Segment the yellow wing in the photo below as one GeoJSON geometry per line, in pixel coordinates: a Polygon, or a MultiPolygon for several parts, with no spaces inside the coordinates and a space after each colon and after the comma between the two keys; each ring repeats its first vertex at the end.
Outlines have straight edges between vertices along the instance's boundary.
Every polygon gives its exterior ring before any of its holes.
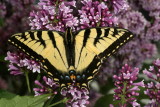
{"type": "Polygon", "coordinates": [[[47,70],[50,68],[51,72],[54,72],[54,70],[60,71],[63,73],[67,72],[69,67],[67,60],[67,56],[63,34],[62,35],[58,32],[52,31],[29,31],[22,33],[18,33],[12,36],[9,40],[10,43],[17,47],[25,53],[35,59],[41,61],[43,65],[47,70]]]}
{"type": "Polygon", "coordinates": [[[101,28],[93,28],[82,30],[75,35],[75,66],[77,73],[81,73],[85,71],[89,71],[92,72],[88,74],[95,73],[101,64],[101,61],[117,51],[119,48],[133,37],[132,33],[127,30],[118,28],[103,27],[101,28]]]}

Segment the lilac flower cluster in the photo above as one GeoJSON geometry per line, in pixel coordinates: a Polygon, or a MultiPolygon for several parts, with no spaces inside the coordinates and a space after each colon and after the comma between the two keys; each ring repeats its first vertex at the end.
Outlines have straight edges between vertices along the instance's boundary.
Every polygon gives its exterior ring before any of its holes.
{"type": "Polygon", "coordinates": [[[41,88],[35,88],[33,89],[35,93],[35,97],[36,96],[44,94],[50,93],[54,94],[54,95],[58,93],[57,90],[59,87],[59,85],[50,78],[48,78],[45,76],[43,76],[43,79],[44,85],[37,80],[36,79],[35,84],[39,86],[41,88]]]}
{"type": "MultiPolygon", "coordinates": [[[[129,8],[128,2],[125,0],[111,0],[112,5],[111,5],[113,8],[115,13],[117,13],[121,11],[126,10],[129,8]]],[[[103,0],[106,1],[108,0],[103,0]]]]}
{"type": "Polygon", "coordinates": [[[142,1],[144,0],[139,0],[139,2],[146,11],[150,13],[148,14],[151,18],[150,25],[148,27],[146,35],[149,39],[156,41],[160,40],[160,9],[159,4],[160,6],[160,1],[158,0],[150,0],[146,2],[142,1]]]}
{"type": "Polygon", "coordinates": [[[126,65],[122,67],[123,68],[119,71],[119,75],[114,75],[113,77],[115,80],[115,86],[118,88],[114,90],[115,93],[114,98],[115,100],[119,100],[122,102],[118,105],[121,107],[126,107],[130,104],[135,107],[136,106],[140,106],[136,101],[136,100],[135,96],[139,96],[139,94],[140,93],[136,92],[140,90],[139,87],[144,87],[144,83],[143,80],[140,82],[136,83],[135,81],[137,80],[139,72],[139,69],[137,68],[132,69],[129,65],[126,64],[126,65]]]}
{"type": "Polygon", "coordinates": [[[122,11],[122,13],[123,15],[118,16],[118,22],[120,25],[121,26],[125,28],[127,28],[131,31],[136,34],[140,34],[143,30],[144,32],[145,26],[146,26],[148,22],[147,21],[142,14],[143,13],[141,13],[137,11],[126,11],[125,15],[122,11]]]}
{"type": "Polygon", "coordinates": [[[85,29],[83,28],[94,27],[111,26],[115,24],[116,22],[116,18],[114,15],[118,13],[120,10],[125,9],[127,8],[127,4],[125,0],[117,1],[118,0],[113,0],[111,4],[114,4],[114,8],[115,14],[111,14],[111,10],[108,7],[108,3],[104,2],[95,1],[89,0],[83,0],[79,2],[77,2],[73,0],[69,2],[65,1],[58,2],[54,3],[53,1],[49,0],[40,0],[40,2],[38,4],[38,9],[30,13],[30,18],[29,16],[31,29],[45,29],[61,31],[66,31],[64,30],[68,27],[70,27],[74,30],[85,29]],[[78,11],[78,14],[74,12],[74,11],[78,11]],[[79,6],[77,6],[78,3],[81,5],[79,6]],[[80,7],[80,9],[79,9],[75,7],[80,7]]]}
{"type": "Polygon", "coordinates": [[[72,85],[68,86],[70,87],[64,88],[61,92],[61,93],[63,96],[68,98],[69,99],[66,105],[68,107],[86,107],[87,104],[89,104],[89,100],[88,102],[89,98],[89,93],[87,89],[85,88],[81,89],[83,88],[78,87],[74,84],[72,85]]]}
{"type": "Polygon", "coordinates": [[[82,29],[92,27],[97,27],[101,26],[101,27],[105,26],[109,26],[113,25],[114,20],[115,21],[113,16],[109,10],[107,5],[103,2],[99,2],[97,1],[93,2],[92,0],[85,0],[81,2],[83,3],[83,5],[81,10],[79,10],[80,20],[80,25],[82,29]]]}
{"type": "Polygon", "coordinates": [[[158,106],[160,103],[160,59],[158,59],[153,62],[153,66],[150,66],[149,70],[145,69],[144,71],[143,69],[143,72],[146,76],[152,80],[151,82],[146,84],[146,90],[143,92],[147,95],[148,95],[151,100],[151,102],[147,105],[145,106],[148,107],[152,107],[150,106],[154,107],[158,107],[158,106]]]}
{"type": "Polygon", "coordinates": [[[151,24],[148,30],[147,29],[146,37],[151,40],[158,41],[160,40],[160,18],[159,18],[157,19],[156,19],[152,25],[151,24]]]}
{"type": "Polygon", "coordinates": [[[119,20],[120,19],[118,23],[123,27],[130,30],[135,34],[136,34],[136,37],[119,51],[119,54],[122,56],[127,56],[130,61],[132,61],[132,65],[140,66],[143,61],[147,58],[149,58],[156,54],[157,50],[155,45],[151,43],[149,39],[145,36],[145,29],[149,24],[149,23],[140,12],[136,11],[128,11],[124,14],[119,16],[119,20]],[[135,46],[137,47],[139,48],[135,48],[135,46]]]}
{"type": "Polygon", "coordinates": [[[10,72],[11,70],[10,74],[16,75],[20,75],[24,73],[23,71],[24,69],[22,71],[22,68],[24,68],[28,70],[31,70],[33,73],[36,72],[40,73],[40,64],[37,62],[29,58],[23,53],[15,53],[7,52],[7,57],[5,57],[5,60],[8,60],[10,62],[9,67],[10,72]]]}
{"type": "Polygon", "coordinates": [[[158,0],[149,0],[146,2],[143,0],[139,0],[140,3],[145,10],[151,11],[160,10],[159,4],[160,6],[160,1],[158,0]]]}
{"type": "Polygon", "coordinates": [[[70,13],[73,12],[73,9],[71,9],[71,6],[75,7],[75,1],[69,2],[58,2],[55,0],[55,2],[54,2],[51,0],[40,0],[39,4],[38,2],[39,9],[38,7],[38,11],[34,11],[30,13],[30,18],[29,16],[31,29],[45,29],[52,30],[63,31],[68,27],[72,27],[72,29],[75,29],[76,26],[78,26],[78,22],[77,17],[74,17],[73,14],[70,13]]]}
{"type": "MultiPolygon", "coordinates": [[[[149,24],[142,14],[143,13],[141,13],[137,11],[128,11],[124,14],[125,13],[121,13],[124,15],[121,15],[117,18],[119,18],[118,22],[120,25],[121,26],[132,31],[136,36],[135,38],[121,49],[120,50],[118,53],[120,56],[127,56],[123,58],[125,59],[118,60],[121,63],[126,63],[126,59],[128,60],[127,62],[130,62],[131,65],[138,66],[140,67],[141,63],[147,58],[149,58],[156,54],[157,50],[155,45],[150,42],[144,35],[145,27],[149,24]],[[135,48],[136,47],[138,48],[135,48]]],[[[116,59],[118,59],[117,57],[116,59]]]]}

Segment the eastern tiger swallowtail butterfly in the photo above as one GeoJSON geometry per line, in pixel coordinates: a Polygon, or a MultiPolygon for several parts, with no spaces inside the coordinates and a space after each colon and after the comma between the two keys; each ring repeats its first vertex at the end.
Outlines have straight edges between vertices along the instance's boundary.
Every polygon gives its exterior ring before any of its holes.
{"type": "Polygon", "coordinates": [[[133,34],[129,31],[125,29],[118,28],[104,27],[100,27],[96,28],[91,28],[74,32],[69,28],[68,27],[65,33],[56,31],[51,31],[33,30],[22,33],[18,33],[13,35],[9,40],[9,44],[10,43],[25,53],[32,58],[40,62],[50,76],[52,76],[55,81],[59,83],[61,87],[65,87],[69,85],[75,81],[78,86],[83,87],[88,87],[88,83],[93,79],[98,72],[98,70],[105,59],[114,53],[124,44],[132,38],[133,38],[133,34]]]}

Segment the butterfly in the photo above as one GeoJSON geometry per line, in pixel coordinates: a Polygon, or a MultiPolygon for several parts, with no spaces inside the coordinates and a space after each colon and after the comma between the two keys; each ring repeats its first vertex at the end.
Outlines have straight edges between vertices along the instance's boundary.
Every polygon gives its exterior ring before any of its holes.
{"type": "Polygon", "coordinates": [[[7,41],[22,51],[35,60],[40,62],[43,67],[54,80],[55,81],[60,84],[61,87],[66,87],[70,85],[74,82],[78,85],[76,86],[84,87],[88,87],[88,83],[98,74],[98,70],[99,70],[104,60],[113,54],[122,46],[134,37],[132,33],[129,31],[125,29],[120,28],[104,27],[98,27],[94,28],[90,28],[74,32],[73,33],[71,28],[67,28],[65,32],[65,33],[57,31],[30,30],[22,33],[18,33],[11,36],[11,38],[7,41]]]}

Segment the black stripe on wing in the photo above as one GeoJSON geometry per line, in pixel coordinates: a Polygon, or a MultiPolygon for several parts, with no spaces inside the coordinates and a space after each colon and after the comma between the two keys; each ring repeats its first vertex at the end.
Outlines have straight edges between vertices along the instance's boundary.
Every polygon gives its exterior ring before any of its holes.
{"type": "MultiPolygon", "coordinates": [[[[98,56],[101,58],[106,57],[106,58],[113,54],[115,54],[118,50],[120,48],[133,38],[134,36],[130,31],[126,31],[120,38],[115,41],[103,52],[98,56]]],[[[118,33],[117,29],[115,29],[112,36],[116,38],[115,35],[119,34],[118,33]]],[[[124,32],[123,30],[122,32],[124,32]]]]}
{"type": "MultiPolygon", "coordinates": [[[[62,60],[64,65],[65,65],[65,62],[62,56],[62,55],[58,47],[57,46],[58,43],[55,41],[55,36],[54,36],[54,33],[52,31],[48,31],[48,35],[49,35],[49,37],[51,40],[52,41],[52,44],[54,48],[56,48],[62,60]]],[[[67,54],[66,52],[65,54],[67,54]]],[[[65,52],[67,51],[67,50],[65,52]]],[[[66,49],[66,48],[65,48],[66,49]]]]}
{"type": "Polygon", "coordinates": [[[37,31],[37,36],[39,40],[38,40],[41,44],[42,45],[43,45],[45,49],[46,47],[45,41],[42,39],[42,31],[37,31]]]}
{"type": "Polygon", "coordinates": [[[34,40],[35,40],[34,33],[35,32],[29,31],[28,32],[29,34],[31,39],[34,40]]]}
{"type": "Polygon", "coordinates": [[[88,39],[91,31],[89,30],[91,29],[86,29],[84,33],[83,45],[81,49],[79,59],[78,60],[78,64],[76,65],[79,65],[80,58],[81,58],[83,48],[85,47],[88,39]]]}
{"type": "Polygon", "coordinates": [[[105,30],[104,37],[107,37],[109,33],[110,29],[111,28],[106,28],[105,30]]]}
{"type": "Polygon", "coordinates": [[[84,71],[83,69],[84,72],[83,73],[87,78],[84,79],[80,82],[84,83],[87,83],[91,80],[97,75],[99,70],[101,66],[100,60],[96,55],[93,60],[84,71]]]}
{"type": "MultiPolygon", "coordinates": [[[[54,74],[53,77],[57,77],[56,78],[58,77],[58,73],[59,73],[57,69],[53,66],[52,65],[48,60],[49,59],[44,59],[43,56],[40,55],[26,45],[22,42],[17,39],[16,36],[22,37],[20,36],[22,35],[15,35],[11,37],[8,41],[9,43],[17,48],[21,51],[22,51],[29,56],[33,58],[31,59],[33,59],[40,62],[42,65],[42,66],[46,66],[44,69],[48,72],[52,72],[52,74],[54,70],[54,74]]],[[[32,38],[34,38],[33,36],[32,38]]],[[[31,32],[30,33],[31,35],[31,32]]]]}
{"type": "Polygon", "coordinates": [[[15,38],[15,36],[14,36],[9,39],[9,43],[11,43],[11,44],[19,49],[28,55],[33,56],[37,61],[37,59],[41,60],[43,59],[39,56],[41,55],[39,55],[31,49],[26,45],[24,44],[20,41],[15,38]]]}
{"type": "Polygon", "coordinates": [[[96,39],[95,37],[94,45],[98,44],[96,43],[100,41],[98,40],[102,34],[102,32],[101,28],[96,28],[97,34],[96,39]]]}
{"type": "Polygon", "coordinates": [[[113,35],[111,36],[116,37],[115,35],[118,35],[118,30],[115,28],[114,27],[113,35]]]}
{"type": "Polygon", "coordinates": [[[24,38],[22,39],[27,40],[25,33],[24,31],[21,36],[21,38],[24,38]]]}
{"type": "Polygon", "coordinates": [[[48,31],[48,35],[51,40],[54,47],[57,48],[56,42],[54,36],[53,32],[52,31],[48,31]]]}
{"type": "MultiPolygon", "coordinates": [[[[85,47],[88,39],[91,31],[89,30],[91,29],[86,29],[84,33],[84,34],[83,47],[85,47]]],[[[81,48],[81,50],[82,50],[82,49],[81,48]]]]}

